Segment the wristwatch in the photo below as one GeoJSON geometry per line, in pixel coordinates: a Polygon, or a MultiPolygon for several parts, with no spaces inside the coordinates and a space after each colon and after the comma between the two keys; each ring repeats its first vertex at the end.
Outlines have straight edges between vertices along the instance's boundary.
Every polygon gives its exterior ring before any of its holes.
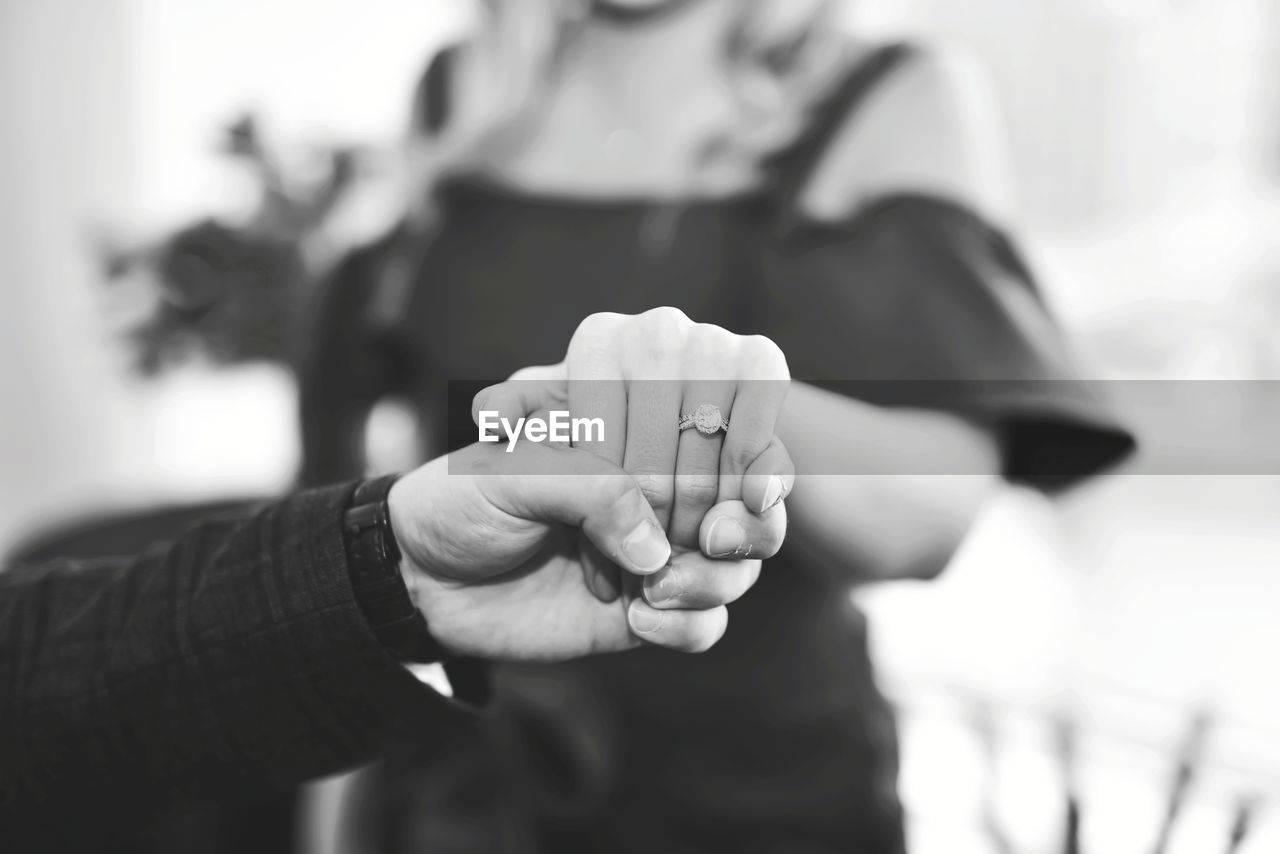
{"type": "Polygon", "coordinates": [[[445,660],[449,655],[430,633],[426,620],[414,602],[400,569],[401,554],[391,524],[387,497],[398,476],[388,476],[362,482],[355,490],[344,512],[342,528],[348,571],[357,602],[373,633],[390,653],[402,662],[433,663],[445,660]]]}

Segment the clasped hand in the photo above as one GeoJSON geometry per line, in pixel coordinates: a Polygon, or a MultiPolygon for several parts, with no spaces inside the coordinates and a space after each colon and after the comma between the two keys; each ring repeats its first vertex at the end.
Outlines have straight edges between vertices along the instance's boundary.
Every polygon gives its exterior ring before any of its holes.
{"type": "Polygon", "coordinates": [[[552,661],[650,644],[688,652],[704,651],[721,638],[727,625],[727,607],[756,583],[763,559],[777,553],[786,531],[785,498],[794,483],[793,463],[772,432],[790,380],[784,356],[770,340],[695,323],[676,309],[662,308],[636,316],[597,314],[582,321],[561,365],[527,369],[477,395],[472,416],[486,410],[511,420],[559,411],[604,423],[603,435],[565,447],[522,443],[514,448],[477,444],[425,466],[399,481],[391,493],[392,520],[405,557],[403,570],[432,631],[443,644],[461,654],[508,660],[552,661]]]}

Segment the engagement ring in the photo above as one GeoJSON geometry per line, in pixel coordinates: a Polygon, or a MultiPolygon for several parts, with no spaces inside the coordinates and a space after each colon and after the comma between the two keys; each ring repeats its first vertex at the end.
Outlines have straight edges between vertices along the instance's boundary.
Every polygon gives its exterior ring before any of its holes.
{"type": "Polygon", "coordinates": [[[723,429],[726,433],[729,427],[729,420],[724,418],[719,408],[711,404],[702,404],[693,413],[684,415],[679,422],[679,430],[683,431],[692,427],[696,428],[700,433],[707,435],[714,435],[723,429]]]}

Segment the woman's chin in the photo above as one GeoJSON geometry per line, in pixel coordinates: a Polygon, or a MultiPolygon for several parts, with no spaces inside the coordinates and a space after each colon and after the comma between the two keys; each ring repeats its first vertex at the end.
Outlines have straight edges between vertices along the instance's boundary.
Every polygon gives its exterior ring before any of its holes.
{"type": "Polygon", "coordinates": [[[687,5],[695,0],[595,0],[594,7],[597,12],[607,17],[611,16],[620,18],[641,19],[659,15],[666,11],[687,5]]]}
{"type": "Polygon", "coordinates": [[[680,0],[597,0],[597,5],[610,8],[633,12],[650,11],[680,2],[680,0]]]}

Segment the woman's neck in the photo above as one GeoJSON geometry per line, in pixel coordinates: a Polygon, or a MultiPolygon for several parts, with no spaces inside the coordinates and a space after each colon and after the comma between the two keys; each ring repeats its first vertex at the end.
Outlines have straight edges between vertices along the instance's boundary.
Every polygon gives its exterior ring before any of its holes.
{"type": "MultiPolygon", "coordinates": [[[[725,44],[742,0],[700,0],[665,16],[633,26],[591,19],[568,45],[547,100],[514,139],[512,148],[501,153],[499,176],[521,186],[595,195],[623,194],[682,195],[692,192],[716,192],[724,187],[697,187],[693,181],[702,176],[701,148],[733,125],[737,110],[725,62],[725,44]]],[[[745,183],[744,176],[725,176],[725,184],[745,183]]]]}
{"type": "Polygon", "coordinates": [[[671,86],[688,82],[691,75],[704,76],[711,67],[721,64],[729,33],[743,0],[696,0],[654,20],[628,24],[595,17],[589,19],[579,33],[566,58],[566,72],[582,82],[593,83],[602,97],[620,92],[648,95],[655,93],[671,94],[671,86]]]}

